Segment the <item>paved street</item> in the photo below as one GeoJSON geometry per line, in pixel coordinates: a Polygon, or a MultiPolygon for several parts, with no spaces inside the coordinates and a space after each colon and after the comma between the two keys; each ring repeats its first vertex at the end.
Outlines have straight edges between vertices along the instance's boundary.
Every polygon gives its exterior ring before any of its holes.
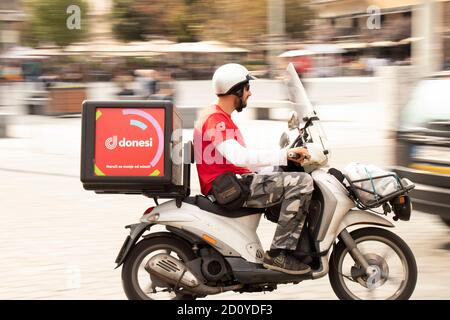
{"type": "MultiPolygon", "coordinates": [[[[127,233],[125,225],[137,222],[142,212],[154,202],[141,196],[109,195],[99,195],[84,190],[79,180],[80,118],[56,118],[32,116],[14,117],[8,132],[15,138],[0,139],[0,187],[2,220],[0,238],[3,261],[0,265],[2,280],[0,287],[0,299],[125,299],[121,286],[120,269],[115,270],[114,259],[127,233]]],[[[448,299],[450,260],[448,235],[450,231],[435,217],[414,211],[411,222],[397,222],[396,232],[408,242],[416,256],[419,269],[419,279],[413,299],[448,299]]],[[[368,127],[364,128],[352,121],[346,123],[331,120],[324,123],[333,149],[333,165],[340,168],[349,161],[356,159],[381,165],[389,165],[392,160],[392,141],[368,127]],[[359,132],[360,139],[348,139],[359,132]]],[[[280,290],[266,294],[260,293],[240,295],[230,293],[209,297],[216,299],[336,299],[326,278],[293,286],[281,286],[280,290]]],[[[285,128],[285,123],[276,121],[254,121],[242,117],[238,121],[249,144],[266,141],[270,144],[275,144],[281,131],[285,128]]],[[[270,245],[275,225],[263,219],[258,232],[265,249],[270,245]]],[[[192,174],[193,193],[199,192],[195,169],[192,174]]],[[[323,108],[322,113],[332,116],[333,112],[323,108]]],[[[191,136],[191,130],[185,130],[184,138],[191,136]]]]}

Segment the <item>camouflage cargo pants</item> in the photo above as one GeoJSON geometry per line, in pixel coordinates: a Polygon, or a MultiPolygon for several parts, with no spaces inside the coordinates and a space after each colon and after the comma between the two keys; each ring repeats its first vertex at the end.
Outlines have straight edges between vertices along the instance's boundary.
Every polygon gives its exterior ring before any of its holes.
{"type": "Polygon", "coordinates": [[[250,186],[250,196],[244,205],[245,207],[260,208],[268,207],[281,202],[281,209],[277,227],[275,233],[270,249],[280,249],[295,250],[300,236],[309,206],[313,189],[313,179],[309,174],[302,172],[276,172],[267,174],[249,174],[254,176],[250,186]]]}

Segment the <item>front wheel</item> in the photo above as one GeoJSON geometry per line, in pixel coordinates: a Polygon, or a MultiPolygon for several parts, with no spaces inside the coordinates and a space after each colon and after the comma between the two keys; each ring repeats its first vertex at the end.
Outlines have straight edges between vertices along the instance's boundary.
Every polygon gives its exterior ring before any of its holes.
{"type": "Polygon", "coordinates": [[[330,265],[329,278],[333,290],[339,299],[346,300],[404,300],[409,299],[415,288],[417,277],[417,266],[413,253],[405,242],[399,237],[393,233],[387,230],[378,228],[361,228],[350,233],[356,244],[359,250],[369,263],[371,269],[377,271],[372,275],[368,277],[362,267],[351,257],[348,249],[342,241],[338,243],[330,258],[330,265]]]}

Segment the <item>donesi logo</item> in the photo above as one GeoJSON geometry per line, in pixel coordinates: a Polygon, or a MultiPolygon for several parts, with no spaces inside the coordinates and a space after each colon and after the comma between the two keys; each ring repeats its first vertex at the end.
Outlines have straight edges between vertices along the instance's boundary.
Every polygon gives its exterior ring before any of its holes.
{"type": "Polygon", "coordinates": [[[130,148],[134,147],[145,148],[150,148],[153,146],[153,142],[152,138],[151,138],[147,140],[129,140],[125,138],[125,137],[118,141],[118,137],[116,136],[112,136],[114,137],[110,137],[105,140],[105,145],[107,149],[112,150],[116,149],[118,147],[117,146],[121,148],[130,148]]]}
{"type": "Polygon", "coordinates": [[[106,148],[110,150],[112,150],[116,148],[117,146],[117,136],[112,136],[114,137],[111,137],[107,139],[106,138],[105,144],[106,148]]]}

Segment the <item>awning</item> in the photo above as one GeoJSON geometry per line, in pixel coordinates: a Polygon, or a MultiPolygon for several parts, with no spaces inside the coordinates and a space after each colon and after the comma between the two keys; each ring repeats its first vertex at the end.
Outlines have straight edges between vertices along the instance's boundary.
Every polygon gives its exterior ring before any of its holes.
{"type": "Polygon", "coordinates": [[[7,51],[0,55],[0,59],[44,59],[50,56],[54,56],[65,55],[59,48],[36,48],[16,46],[7,51]]]}
{"type": "Polygon", "coordinates": [[[376,42],[372,42],[368,45],[371,47],[388,47],[400,45],[399,44],[398,42],[390,41],[374,41],[376,42]]]}
{"type": "Polygon", "coordinates": [[[396,42],[392,41],[380,41],[372,42],[368,45],[371,47],[388,47],[402,45],[410,44],[411,43],[422,40],[424,38],[418,37],[409,37],[402,40],[396,42]]]}
{"type": "Polygon", "coordinates": [[[180,43],[176,43],[165,40],[153,40],[155,41],[139,42],[121,43],[114,41],[79,43],[73,44],[67,47],[63,52],[72,53],[86,53],[105,56],[153,56],[168,53],[245,53],[250,51],[242,48],[229,47],[222,43],[217,41],[188,42],[180,43]]]}
{"type": "Polygon", "coordinates": [[[166,41],[133,42],[129,43],[121,43],[114,41],[109,41],[105,42],[76,43],[65,48],[64,52],[73,54],[76,53],[80,54],[85,53],[91,54],[97,56],[122,56],[126,57],[139,56],[152,56],[159,55],[166,50],[174,42],[166,41]]]}
{"type": "Polygon", "coordinates": [[[310,45],[305,46],[305,49],[314,53],[315,54],[333,54],[344,53],[347,51],[334,44],[312,44],[310,45]]]}
{"type": "Polygon", "coordinates": [[[220,42],[216,41],[202,41],[200,42],[189,42],[177,43],[167,47],[166,52],[191,53],[245,53],[250,51],[242,48],[234,47],[228,47],[224,44],[220,42]]]}
{"type": "Polygon", "coordinates": [[[301,56],[313,55],[314,53],[308,50],[290,50],[285,52],[284,52],[277,57],[280,57],[285,58],[301,56]]]}
{"type": "Polygon", "coordinates": [[[423,39],[422,37],[409,37],[404,39],[403,39],[398,42],[398,43],[402,45],[411,43],[419,41],[423,39]]]}
{"type": "Polygon", "coordinates": [[[336,45],[340,48],[348,50],[355,49],[363,49],[368,47],[369,45],[369,43],[361,42],[343,42],[341,43],[336,43],[336,45]]]}

